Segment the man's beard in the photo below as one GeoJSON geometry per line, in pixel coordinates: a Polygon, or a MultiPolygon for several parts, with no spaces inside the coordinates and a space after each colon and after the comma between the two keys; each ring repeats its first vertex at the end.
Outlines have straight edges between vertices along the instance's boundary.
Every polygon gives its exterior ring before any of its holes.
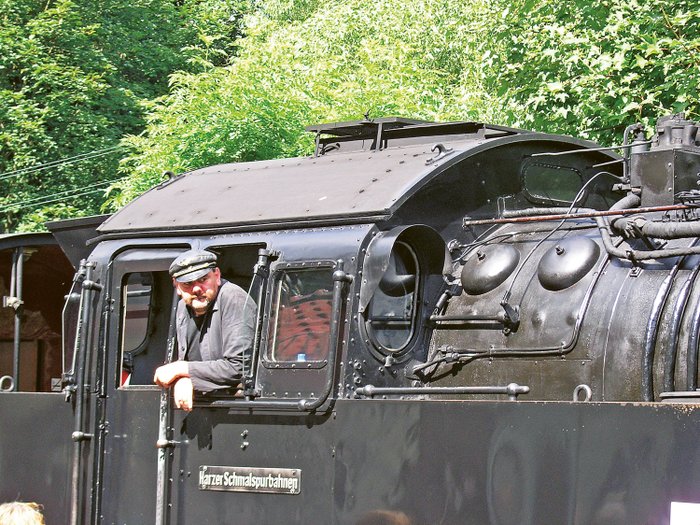
{"type": "Polygon", "coordinates": [[[205,297],[201,299],[194,298],[191,303],[191,308],[196,312],[202,312],[206,310],[210,303],[208,298],[205,297]]]}

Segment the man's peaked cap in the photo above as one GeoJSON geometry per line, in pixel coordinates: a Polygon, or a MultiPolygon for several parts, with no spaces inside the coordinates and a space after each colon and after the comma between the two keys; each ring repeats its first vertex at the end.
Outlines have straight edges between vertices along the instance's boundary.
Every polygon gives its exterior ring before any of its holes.
{"type": "Polygon", "coordinates": [[[177,282],[186,283],[194,281],[204,276],[217,266],[217,256],[213,253],[206,250],[196,249],[184,252],[174,260],[169,269],[169,273],[177,282]]]}

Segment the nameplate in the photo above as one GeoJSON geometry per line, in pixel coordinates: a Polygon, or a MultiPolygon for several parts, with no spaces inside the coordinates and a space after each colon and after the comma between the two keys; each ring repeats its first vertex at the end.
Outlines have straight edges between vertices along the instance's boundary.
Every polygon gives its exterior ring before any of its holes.
{"type": "Polygon", "coordinates": [[[221,466],[210,466],[202,465],[199,470],[199,490],[243,492],[289,494],[299,494],[301,490],[301,469],[265,468],[221,466]]]}

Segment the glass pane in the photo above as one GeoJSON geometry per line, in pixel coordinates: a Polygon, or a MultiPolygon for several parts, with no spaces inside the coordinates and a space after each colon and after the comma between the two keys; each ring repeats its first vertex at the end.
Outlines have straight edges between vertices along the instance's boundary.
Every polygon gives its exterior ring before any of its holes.
{"type": "Polygon", "coordinates": [[[320,361],[328,358],[333,283],[332,276],[333,268],[318,268],[289,271],[283,273],[277,284],[276,314],[272,324],[274,328],[271,359],[275,361],[320,361]]]}
{"type": "Polygon", "coordinates": [[[132,369],[132,353],[141,347],[145,340],[147,335],[152,292],[152,274],[147,272],[127,274],[124,279],[122,310],[122,375],[122,384],[126,381],[132,369]]]}
{"type": "Polygon", "coordinates": [[[408,246],[402,243],[397,243],[391,254],[388,267],[369,305],[368,322],[370,332],[376,343],[388,350],[395,351],[402,349],[410,340],[413,332],[416,290],[418,277],[416,260],[414,254],[408,246]]]}
{"type": "Polygon", "coordinates": [[[576,196],[582,185],[581,177],[577,172],[570,168],[535,163],[528,166],[523,173],[523,183],[528,194],[535,198],[554,203],[571,203],[576,196]]]}

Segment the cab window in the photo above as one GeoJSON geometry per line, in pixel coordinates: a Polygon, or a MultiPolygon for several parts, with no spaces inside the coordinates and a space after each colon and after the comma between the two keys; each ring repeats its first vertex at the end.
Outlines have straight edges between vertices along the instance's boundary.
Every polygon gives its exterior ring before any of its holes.
{"type": "Polygon", "coordinates": [[[151,310],[152,276],[151,272],[138,272],[125,275],[123,279],[122,296],[122,369],[121,374],[122,384],[129,382],[131,373],[133,369],[133,361],[134,355],[143,344],[146,339],[149,322],[149,314],[151,310]]]}
{"type": "Polygon", "coordinates": [[[333,282],[333,267],[285,270],[278,274],[274,289],[273,316],[270,324],[271,330],[268,359],[277,362],[291,362],[322,361],[328,358],[330,343],[330,326],[333,282]]]}
{"type": "Polygon", "coordinates": [[[153,371],[164,359],[168,333],[169,317],[173,296],[172,287],[167,271],[159,272],[136,272],[124,274],[122,278],[120,313],[120,342],[121,368],[119,372],[119,382],[120,386],[152,384],[153,371]]]}
{"type": "Polygon", "coordinates": [[[555,205],[567,204],[572,203],[583,184],[581,174],[573,168],[536,162],[532,162],[525,165],[522,174],[523,185],[527,198],[536,203],[555,205]]]}
{"type": "MultiPolygon", "coordinates": [[[[188,248],[184,246],[179,248],[167,248],[159,249],[137,248],[125,250],[116,257],[113,264],[112,297],[116,298],[112,321],[119,330],[110,330],[110,346],[118,356],[113,376],[118,387],[126,388],[133,387],[154,386],[153,379],[155,369],[166,361],[169,347],[169,338],[175,335],[170,329],[175,307],[178,301],[168,269],[174,258],[188,248]]],[[[218,265],[224,278],[248,289],[250,283],[259,245],[210,247],[218,256],[218,265]]]]}

